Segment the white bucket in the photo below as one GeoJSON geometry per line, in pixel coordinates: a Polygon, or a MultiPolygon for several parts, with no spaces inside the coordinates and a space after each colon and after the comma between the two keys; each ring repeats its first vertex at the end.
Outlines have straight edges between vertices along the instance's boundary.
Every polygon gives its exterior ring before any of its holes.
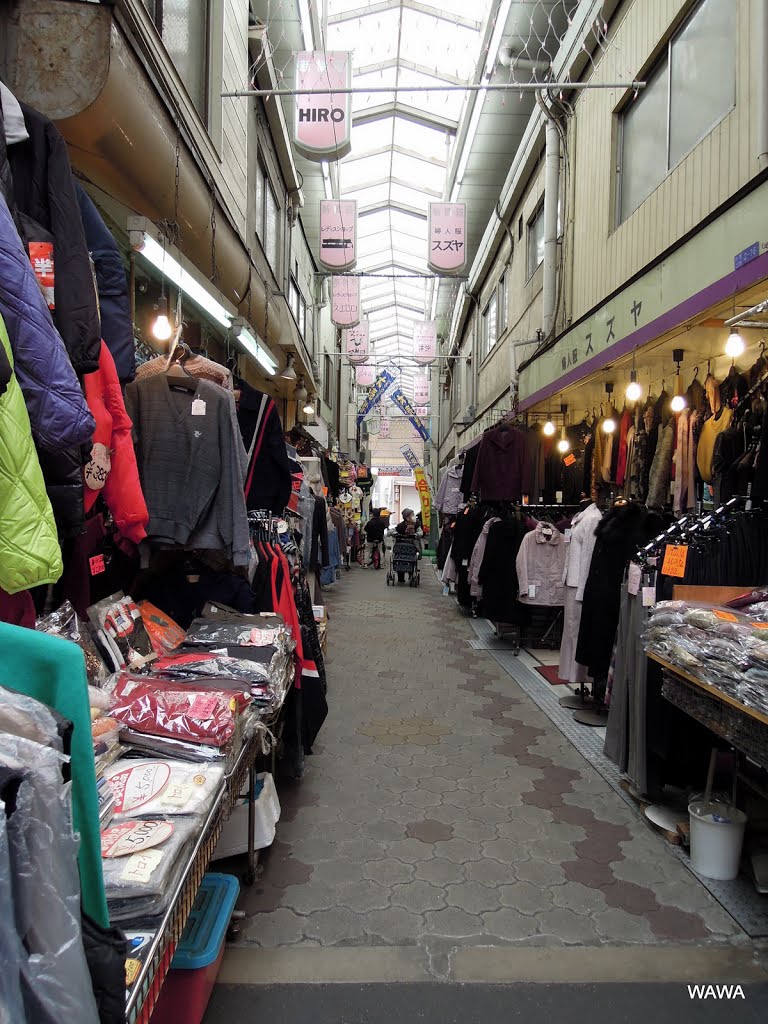
{"type": "Polygon", "coordinates": [[[747,820],[746,815],[736,808],[723,803],[700,801],[689,804],[691,865],[698,874],[711,879],[730,880],[738,876],[745,827],[747,820]]]}

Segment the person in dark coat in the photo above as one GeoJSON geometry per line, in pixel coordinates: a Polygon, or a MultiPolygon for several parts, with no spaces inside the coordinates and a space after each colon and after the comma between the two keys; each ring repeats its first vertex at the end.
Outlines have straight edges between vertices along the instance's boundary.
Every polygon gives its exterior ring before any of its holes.
{"type": "Polygon", "coordinates": [[[282,514],[291,496],[292,484],[291,471],[279,414],[274,399],[240,381],[240,397],[238,405],[238,422],[248,457],[245,484],[246,505],[249,510],[256,509],[269,510],[278,515],[282,514]]]}
{"type": "Polygon", "coordinates": [[[610,509],[598,524],[595,533],[596,540],[585,588],[575,661],[584,666],[595,680],[607,678],[619,617],[622,583],[625,570],[633,554],[663,529],[665,521],[660,514],[648,512],[642,505],[632,502],[625,502],[610,509]]]}
{"type": "Polygon", "coordinates": [[[77,182],[76,190],[88,248],[94,263],[98,293],[101,335],[114,360],[120,382],[124,385],[134,379],[136,369],[135,362],[135,350],[127,276],[120,252],[115,240],[90,197],[83,187],[77,182]]]}
{"type": "Polygon", "coordinates": [[[51,311],[76,373],[82,375],[98,370],[101,344],[101,332],[91,266],[67,148],[63,138],[53,122],[22,102],[21,107],[29,139],[8,145],[7,157],[12,177],[14,203],[22,224],[24,244],[53,241],[54,307],[51,311]]]}

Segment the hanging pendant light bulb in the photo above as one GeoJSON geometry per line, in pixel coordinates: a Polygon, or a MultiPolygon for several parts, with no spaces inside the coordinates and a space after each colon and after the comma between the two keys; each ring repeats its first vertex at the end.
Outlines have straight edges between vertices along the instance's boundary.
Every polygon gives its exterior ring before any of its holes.
{"type": "Polygon", "coordinates": [[[673,351],[673,358],[677,365],[677,370],[675,378],[674,394],[671,403],[671,408],[674,413],[681,413],[685,408],[687,403],[683,393],[683,388],[682,379],[680,375],[680,364],[683,358],[684,352],[677,349],[673,351]]]}
{"type": "Polygon", "coordinates": [[[547,419],[543,426],[542,430],[544,435],[550,437],[554,436],[556,431],[556,427],[554,423],[551,418],[551,412],[548,412],[547,419]]]}
{"type": "Polygon", "coordinates": [[[616,422],[614,416],[615,414],[613,409],[611,396],[613,392],[614,386],[612,382],[605,382],[605,389],[608,400],[607,409],[608,414],[602,425],[603,432],[607,434],[612,434],[616,429],[616,422]]]}
{"type": "Polygon", "coordinates": [[[560,436],[557,445],[558,451],[563,454],[569,450],[570,445],[566,435],[566,421],[568,408],[567,404],[561,404],[560,408],[562,417],[562,424],[560,436]]]}
{"type": "Polygon", "coordinates": [[[637,379],[637,372],[635,362],[636,348],[633,352],[632,366],[630,376],[630,382],[627,386],[625,393],[627,400],[633,402],[637,402],[642,396],[642,388],[637,379]]]}
{"type": "Polygon", "coordinates": [[[728,337],[725,348],[725,354],[730,358],[734,359],[742,355],[746,347],[744,339],[739,333],[737,327],[733,326],[728,337]]]}
{"type": "Polygon", "coordinates": [[[616,427],[616,423],[611,414],[609,417],[605,419],[602,426],[603,432],[607,434],[611,434],[615,431],[616,427]]]}
{"type": "Polygon", "coordinates": [[[304,404],[303,409],[304,414],[308,416],[315,414],[315,407],[314,402],[311,398],[307,398],[304,404]]]}
{"type": "Polygon", "coordinates": [[[168,305],[164,294],[162,294],[158,304],[158,314],[151,328],[153,336],[158,340],[162,341],[166,341],[171,337],[172,329],[168,316],[168,305]]]}

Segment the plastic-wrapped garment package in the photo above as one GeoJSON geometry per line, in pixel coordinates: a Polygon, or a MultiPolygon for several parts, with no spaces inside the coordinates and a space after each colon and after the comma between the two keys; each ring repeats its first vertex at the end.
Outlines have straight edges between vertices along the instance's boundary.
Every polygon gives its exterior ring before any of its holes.
{"type": "Polygon", "coordinates": [[[238,716],[249,700],[245,694],[231,689],[202,690],[148,678],[139,678],[123,673],[112,677],[107,685],[112,698],[110,716],[116,719],[124,726],[139,732],[219,747],[226,745],[235,732],[238,716]]]}
{"type": "MultiPolygon", "coordinates": [[[[198,832],[199,822],[194,818],[177,817],[173,819],[158,819],[151,822],[124,822],[128,828],[140,828],[149,833],[148,825],[156,825],[154,838],[159,839],[156,845],[146,846],[126,855],[103,857],[103,867],[105,885],[111,922],[140,919],[161,914],[170,902],[175,882],[186,866],[184,854],[189,843],[198,832]]],[[[111,827],[108,848],[114,851],[120,840],[111,827]]],[[[134,840],[141,837],[131,835],[134,840]]]]}
{"type": "Polygon", "coordinates": [[[90,684],[104,680],[107,675],[106,668],[86,625],[77,614],[70,602],[66,601],[55,611],[37,620],[36,629],[49,635],[58,636],[76,643],[84,653],[88,678],[90,684]]]}
{"type": "Polygon", "coordinates": [[[221,786],[225,771],[221,765],[202,766],[189,764],[176,760],[148,760],[120,759],[105,772],[105,779],[115,795],[114,815],[117,820],[122,817],[189,816],[200,816],[207,813],[221,786]]]}
{"type": "Polygon", "coordinates": [[[0,734],[0,793],[5,803],[16,929],[27,955],[21,962],[21,984],[27,1021],[43,1024],[72,1020],[95,1024],[99,1019],[82,942],[80,919],[80,883],[77,861],[77,840],[73,834],[69,792],[62,782],[61,768],[65,758],[54,750],[28,740],[0,734]]]}
{"type": "Polygon", "coordinates": [[[252,646],[259,647],[274,646],[278,641],[280,628],[276,626],[265,627],[249,626],[239,622],[214,621],[212,622],[197,618],[191,624],[186,637],[186,644],[213,646],[252,646]]]}
{"type": "Polygon", "coordinates": [[[62,745],[58,730],[58,723],[49,708],[35,699],[0,686],[0,731],[28,739],[61,752],[62,745]]]}
{"type": "Polygon", "coordinates": [[[5,805],[0,799],[0,962],[3,966],[0,972],[0,1024],[29,1024],[24,1009],[21,982],[21,965],[26,956],[15,927],[13,899],[13,875],[8,842],[5,805]]]}

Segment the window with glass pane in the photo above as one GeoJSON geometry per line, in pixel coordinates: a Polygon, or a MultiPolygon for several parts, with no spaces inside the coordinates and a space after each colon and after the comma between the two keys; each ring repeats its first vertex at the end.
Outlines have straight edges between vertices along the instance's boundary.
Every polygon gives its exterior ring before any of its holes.
{"type": "Polygon", "coordinates": [[[257,235],[260,240],[264,240],[264,202],[265,180],[265,172],[261,161],[257,159],[256,168],[254,194],[255,230],[257,235]]]}
{"type": "Polygon", "coordinates": [[[461,409],[462,390],[461,385],[461,371],[458,363],[454,368],[451,385],[451,411],[453,416],[457,415],[461,409]]]}
{"type": "Polygon", "coordinates": [[[143,0],[162,39],[169,57],[180,76],[188,93],[203,121],[207,123],[209,9],[208,0],[143,0]]]}
{"type": "Polygon", "coordinates": [[[498,319],[499,333],[503,333],[506,329],[508,325],[507,314],[507,275],[505,271],[500,280],[498,287],[498,319]]]}
{"type": "Polygon", "coordinates": [[[483,313],[483,357],[487,356],[495,345],[498,338],[497,303],[497,298],[495,293],[490,300],[483,313]]]}
{"type": "Polygon", "coordinates": [[[538,267],[543,262],[544,254],[544,209],[542,204],[535,216],[528,224],[528,277],[531,277],[538,267]]]}
{"type": "Polygon", "coordinates": [[[265,209],[264,213],[265,231],[264,249],[268,261],[273,270],[277,275],[279,256],[279,207],[273,190],[269,181],[265,181],[265,209]]]}
{"type": "Polygon", "coordinates": [[[670,99],[669,168],[674,167],[735,104],[736,39],[737,7],[731,0],[704,0],[672,41],[670,60],[670,99]]]}
{"type": "Polygon", "coordinates": [[[646,77],[647,85],[631,103],[622,118],[621,138],[620,221],[625,220],[655,189],[667,174],[667,128],[668,66],[666,57],[651,77],[646,77]]]}

